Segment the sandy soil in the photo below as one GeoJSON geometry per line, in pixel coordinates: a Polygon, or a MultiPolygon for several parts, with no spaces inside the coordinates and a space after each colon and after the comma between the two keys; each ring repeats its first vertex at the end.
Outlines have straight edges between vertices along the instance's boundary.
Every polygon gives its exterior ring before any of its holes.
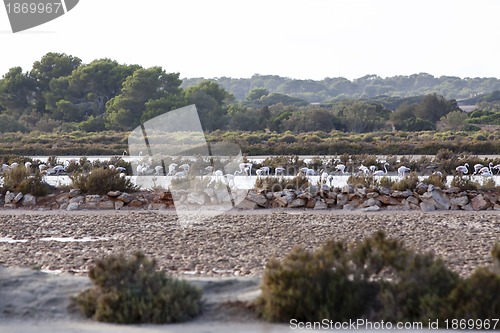
{"type": "Polygon", "coordinates": [[[333,211],[328,212],[282,211],[235,211],[186,227],[178,225],[174,212],[153,213],[149,212],[137,213],[113,211],[63,212],[15,211],[0,211],[0,237],[27,241],[23,243],[0,242],[0,332],[239,332],[289,332],[288,325],[266,325],[243,305],[258,296],[260,279],[266,262],[271,256],[281,257],[297,244],[312,250],[331,238],[357,240],[383,229],[389,236],[404,240],[406,244],[418,250],[431,250],[443,258],[450,267],[464,276],[470,274],[476,266],[490,264],[489,252],[494,242],[499,240],[500,216],[499,212],[385,212],[365,213],[333,211]],[[192,322],[179,325],[120,326],[94,323],[68,310],[69,296],[89,287],[89,282],[85,272],[95,259],[109,253],[130,252],[141,250],[157,259],[161,268],[176,276],[188,279],[203,288],[205,300],[204,314],[192,322]],[[46,237],[107,237],[108,240],[71,242],[43,241],[46,237]],[[63,270],[57,275],[44,273],[34,269],[63,270]]]}

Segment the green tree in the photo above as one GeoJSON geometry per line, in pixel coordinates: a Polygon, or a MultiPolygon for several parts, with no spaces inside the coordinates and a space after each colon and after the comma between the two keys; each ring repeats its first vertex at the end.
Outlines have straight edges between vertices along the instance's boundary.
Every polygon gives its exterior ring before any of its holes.
{"type": "Polygon", "coordinates": [[[442,96],[435,94],[430,94],[425,96],[423,100],[418,104],[417,104],[415,109],[414,114],[417,118],[425,119],[434,123],[447,114],[452,111],[456,111],[459,109],[456,100],[447,100],[442,96]]]}
{"type": "MultiPolygon", "coordinates": [[[[140,68],[127,78],[123,84],[122,93],[109,101],[106,107],[106,113],[107,127],[120,130],[129,130],[139,125],[146,107],[146,102],[154,100],[159,100],[172,94],[179,95],[181,91],[180,88],[181,81],[178,73],[172,73],[168,74],[160,67],[153,67],[146,69],[140,68]]],[[[154,110],[153,105],[150,105],[152,110],[154,110]]]]}
{"type": "Polygon", "coordinates": [[[0,81],[0,103],[8,112],[19,111],[24,112],[27,108],[31,108],[34,104],[34,100],[33,95],[35,91],[35,82],[27,73],[23,73],[21,67],[13,67],[4,75],[0,81]]]}
{"type": "Polygon", "coordinates": [[[205,131],[212,131],[218,129],[222,129],[226,127],[228,120],[227,116],[228,112],[228,104],[233,99],[232,95],[222,88],[216,83],[212,81],[204,81],[185,90],[185,95],[189,104],[195,104],[197,108],[201,123],[205,131]]]}
{"type": "Polygon", "coordinates": [[[77,67],[81,65],[81,59],[62,53],[56,53],[50,52],[42,57],[40,61],[35,61],[32,68],[30,75],[35,82],[36,86],[37,109],[42,112],[45,108],[45,101],[42,95],[50,89],[50,81],[57,78],[71,75],[71,74],[77,67]]]}
{"type": "Polygon", "coordinates": [[[445,116],[441,118],[437,125],[438,129],[443,130],[454,130],[452,131],[463,130],[467,125],[467,118],[468,120],[467,114],[461,111],[454,111],[449,113],[445,116]]]}

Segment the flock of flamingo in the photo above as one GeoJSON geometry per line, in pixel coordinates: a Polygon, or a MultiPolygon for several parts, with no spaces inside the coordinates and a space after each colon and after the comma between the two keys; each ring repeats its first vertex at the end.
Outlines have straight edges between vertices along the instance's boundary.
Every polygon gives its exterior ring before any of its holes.
{"type": "MultiPolygon", "coordinates": [[[[207,166],[200,175],[205,176],[214,176],[214,181],[223,180],[234,183],[234,176],[245,176],[270,177],[274,174],[274,177],[291,176],[301,175],[306,177],[319,176],[322,181],[327,181],[331,184],[334,177],[338,175],[358,175],[378,177],[388,176],[388,171],[389,163],[385,162],[383,165],[383,170],[379,170],[377,166],[371,165],[368,167],[361,164],[353,173],[347,171],[346,165],[342,164],[338,164],[331,168],[326,168],[318,170],[307,167],[303,167],[295,171],[279,166],[273,168],[269,166],[260,166],[260,168],[254,170],[254,163],[246,162],[238,165],[240,169],[231,174],[224,173],[222,170],[214,170],[214,166],[207,166]]],[[[180,178],[188,176],[191,166],[187,163],[182,164],[172,163],[168,165],[168,172],[163,166],[159,165],[150,168],[151,159],[146,163],[144,157],[140,157],[140,159],[133,160],[131,164],[135,165],[135,176],[163,176],[180,178]]],[[[470,174],[486,177],[495,175],[494,170],[497,170],[496,175],[500,175],[500,164],[494,165],[490,162],[488,166],[477,164],[473,165],[473,173],[468,163],[455,168],[457,174],[465,175],[470,174]]],[[[68,159],[64,163],[53,166],[42,163],[38,165],[40,174],[57,176],[66,174],[67,167],[73,163],[78,165],[78,160],[74,159],[68,159]]],[[[411,169],[405,166],[400,166],[397,170],[397,176],[403,178],[411,169]]],[[[20,166],[20,164],[14,162],[9,165],[3,164],[1,170],[2,173],[20,166]]],[[[106,167],[119,171],[121,176],[126,176],[126,168],[122,167],[116,167],[110,164],[106,167]]],[[[23,166],[28,170],[32,170],[32,162],[27,162],[23,166]]],[[[442,176],[441,172],[437,171],[432,174],[442,176]]]]}

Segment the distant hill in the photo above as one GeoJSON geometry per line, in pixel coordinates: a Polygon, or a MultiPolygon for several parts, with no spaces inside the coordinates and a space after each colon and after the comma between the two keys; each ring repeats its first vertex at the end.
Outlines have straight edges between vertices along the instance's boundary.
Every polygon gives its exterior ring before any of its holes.
{"type": "MultiPolygon", "coordinates": [[[[224,77],[209,79],[216,82],[234,95],[237,100],[243,100],[252,89],[259,88],[264,88],[273,93],[278,93],[304,100],[310,103],[322,103],[340,99],[367,99],[379,96],[402,97],[420,96],[431,93],[435,93],[443,96],[448,99],[465,100],[471,101],[478,96],[500,91],[500,79],[494,78],[461,78],[453,76],[447,76],[435,77],[426,73],[420,73],[407,76],[402,75],[384,78],[377,75],[367,75],[351,81],[345,78],[326,78],[322,80],[301,80],[271,75],[255,75],[250,78],[234,78],[224,77]]],[[[183,78],[182,88],[193,86],[206,79],[202,78],[183,78]]]]}

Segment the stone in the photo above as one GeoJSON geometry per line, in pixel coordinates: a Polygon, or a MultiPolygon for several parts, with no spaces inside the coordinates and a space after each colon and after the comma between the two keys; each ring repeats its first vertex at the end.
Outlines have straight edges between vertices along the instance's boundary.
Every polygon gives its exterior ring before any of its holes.
{"type": "Polygon", "coordinates": [[[435,188],[430,192],[432,196],[432,197],[437,204],[435,204],[436,208],[439,209],[445,210],[449,210],[451,205],[449,197],[441,190],[437,188],[435,188]]]}
{"type": "Polygon", "coordinates": [[[133,199],[135,200],[130,201],[127,205],[128,207],[132,207],[137,208],[142,206],[143,202],[139,200],[133,199]]]}
{"type": "Polygon", "coordinates": [[[402,203],[399,200],[388,195],[382,194],[381,196],[380,194],[377,198],[380,202],[386,205],[399,205],[402,203]]]}
{"type": "Polygon", "coordinates": [[[429,186],[427,184],[423,183],[419,183],[416,187],[416,189],[415,189],[417,193],[421,195],[425,193],[429,188],[429,186]]]}
{"type": "Polygon", "coordinates": [[[471,204],[472,208],[474,211],[485,210],[490,207],[490,202],[486,200],[482,194],[480,194],[471,199],[471,204]]]}
{"type": "Polygon", "coordinates": [[[85,202],[88,203],[97,203],[101,201],[101,197],[98,195],[86,195],[85,198],[85,202]]]}
{"type": "Polygon", "coordinates": [[[67,211],[75,211],[79,209],[79,204],[76,202],[69,202],[66,208],[67,211]]]}
{"type": "Polygon", "coordinates": [[[98,203],[97,204],[97,208],[100,209],[115,209],[114,202],[109,200],[104,200],[106,201],[102,201],[98,203]]]}
{"type": "Polygon", "coordinates": [[[69,197],[72,198],[76,197],[80,195],[81,195],[81,190],[79,189],[71,189],[69,192],[69,197]]]}
{"type": "Polygon", "coordinates": [[[415,205],[419,205],[419,199],[414,196],[410,196],[404,200],[407,202],[415,205]]]}
{"type": "Polygon", "coordinates": [[[14,200],[15,196],[15,194],[9,191],[7,191],[5,195],[5,204],[9,204],[10,203],[14,200]]]}
{"type": "Polygon", "coordinates": [[[110,197],[114,197],[112,198],[118,197],[123,193],[120,191],[110,191],[106,194],[110,197]]]}
{"type": "Polygon", "coordinates": [[[24,197],[22,203],[23,206],[32,206],[36,205],[36,197],[28,193],[24,197]]]}
{"type": "Polygon", "coordinates": [[[337,195],[337,204],[342,206],[347,204],[348,200],[348,195],[347,195],[343,193],[337,195]]]}
{"type": "Polygon", "coordinates": [[[23,193],[20,192],[16,194],[12,201],[13,203],[17,203],[24,197],[23,193]]]}
{"type": "Polygon", "coordinates": [[[420,203],[420,207],[422,211],[427,212],[433,211],[437,209],[436,208],[435,205],[431,202],[424,201],[420,203]]]}
{"type": "Polygon", "coordinates": [[[378,190],[379,194],[388,195],[392,194],[391,193],[391,192],[388,188],[384,187],[380,187],[378,190]]]}
{"type": "Polygon", "coordinates": [[[292,208],[296,208],[303,207],[306,205],[306,200],[297,198],[297,199],[292,200],[288,205],[288,207],[292,208]]]}
{"type": "Polygon", "coordinates": [[[85,198],[85,197],[81,195],[76,197],[70,198],[69,203],[75,203],[79,204],[79,205],[83,203],[85,198]]]}
{"type": "Polygon", "coordinates": [[[377,205],[372,205],[374,206],[369,206],[361,209],[362,212],[369,212],[376,211],[380,210],[380,207],[377,205]]]}
{"type": "Polygon", "coordinates": [[[250,210],[257,209],[258,207],[258,205],[254,202],[251,201],[247,199],[245,199],[239,203],[234,207],[245,210],[250,210]]]}
{"type": "Polygon", "coordinates": [[[314,208],[316,210],[323,210],[328,208],[328,207],[327,203],[320,200],[319,200],[317,201],[316,202],[314,208]]]}
{"type": "Polygon", "coordinates": [[[267,205],[268,200],[265,195],[260,194],[253,192],[249,192],[247,195],[247,199],[251,201],[256,203],[258,205],[264,207],[267,205]]]}
{"type": "Polygon", "coordinates": [[[462,207],[468,204],[469,202],[469,198],[465,195],[462,196],[453,198],[450,198],[450,204],[462,207]]]}
{"type": "Polygon", "coordinates": [[[132,201],[133,199],[133,198],[130,194],[126,193],[122,193],[121,195],[117,197],[117,199],[123,201],[124,203],[128,203],[132,201]]]}
{"type": "Polygon", "coordinates": [[[377,198],[379,195],[379,193],[375,192],[370,192],[366,194],[366,196],[368,199],[373,198],[377,198]]]}
{"type": "Polygon", "coordinates": [[[315,206],[318,200],[314,198],[309,198],[311,199],[308,199],[306,204],[306,208],[313,209],[315,206]]]}
{"type": "Polygon", "coordinates": [[[331,192],[327,192],[327,198],[330,199],[334,199],[334,200],[336,199],[338,194],[336,192],[330,191],[331,192]]]}
{"type": "Polygon", "coordinates": [[[117,200],[118,201],[114,201],[114,208],[115,210],[119,210],[126,204],[123,201],[117,200]]]}
{"type": "Polygon", "coordinates": [[[380,207],[382,204],[380,200],[373,198],[369,198],[371,199],[368,199],[363,203],[361,205],[362,208],[367,208],[372,206],[376,206],[380,207]]]}
{"type": "Polygon", "coordinates": [[[148,210],[166,210],[168,208],[166,204],[164,203],[152,203],[148,205],[148,210]]]}
{"type": "Polygon", "coordinates": [[[354,211],[355,209],[355,207],[353,205],[349,204],[345,204],[342,209],[348,211],[354,211]]]}
{"type": "Polygon", "coordinates": [[[59,204],[66,203],[68,202],[70,198],[69,193],[63,193],[61,194],[60,194],[55,197],[55,201],[59,204]]]}
{"type": "Polygon", "coordinates": [[[273,201],[273,206],[278,207],[286,207],[288,205],[288,201],[287,201],[286,197],[282,196],[283,197],[276,197],[273,201]]]}

